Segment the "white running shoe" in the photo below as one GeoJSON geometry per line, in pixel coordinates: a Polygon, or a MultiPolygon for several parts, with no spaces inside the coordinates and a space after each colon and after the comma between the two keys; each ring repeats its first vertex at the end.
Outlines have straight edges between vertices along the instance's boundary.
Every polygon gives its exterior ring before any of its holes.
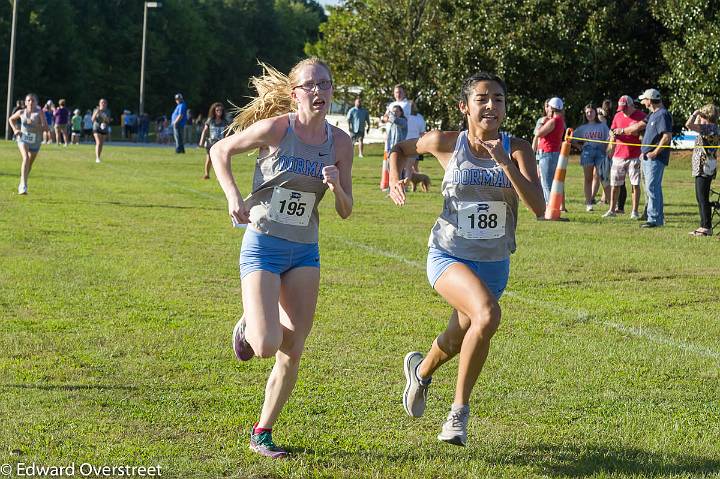
{"type": "Polygon", "coordinates": [[[636,220],[640,218],[640,216],[638,212],[636,211],[632,211],[630,217],[632,219],[636,220]]]}
{"type": "Polygon", "coordinates": [[[445,423],[443,424],[441,433],[437,436],[439,440],[455,445],[461,446],[465,446],[467,441],[467,426],[470,410],[469,405],[458,406],[453,404],[450,412],[445,423]]]}
{"type": "Polygon", "coordinates": [[[101,159],[100,158],[96,158],[96,163],[101,163],[101,159]]]}
{"type": "Polygon", "coordinates": [[[403,395],[403,406],[408,415],[412,417],[419,417],[423,415],[425,409],[428,389],[431,382],[431,378],[426,379],[421,381],[417,375],[417,369],[423,359],[422,353],[416,352],[409,352],[404,359],[404,371],[406,379],[406,385],[403,395]]]}
{"type": "Polygon", "coordinates": [[[19,195],[23,195],[27,194],[28,189],[27,184],[19,184],[18,189],[18,193],[19,195]]]}
{"type": "Polygon", "coordinates": [[[604,214],[602,216],[603,218],[616,217],[616,213],[614,211],[610,210],[609,210],[604,214]]]}
{"type": "Polygon", "coordinates": [[[593,205],[591,204],[587,204],[586,207],[586,211],[588,212],[592,212],[593,210],[593,205]]]}

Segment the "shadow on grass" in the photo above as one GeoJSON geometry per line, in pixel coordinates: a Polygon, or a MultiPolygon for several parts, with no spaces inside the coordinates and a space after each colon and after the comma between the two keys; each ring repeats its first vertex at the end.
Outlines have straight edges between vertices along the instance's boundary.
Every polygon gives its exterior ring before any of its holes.
{"type": "MultiPolygon", "coordinates": [[[[700,477],[718,473],[720,469],[720,458],[714,458],[658,452],[651,452],[635,448],[612,448],[591,445],[547,444],[533,444],[510,450],[506,456],[496,450],[490,453],[484,448],[473,448],[469,450],[448,446],[448,459],[455,458],[460,464],[466,461],[479,462],[491,467],[506,469],[509,465],[530,469],[549,477],[582,478],[599,475],[603,476],[664,477],[679,475],[694,477],[700,477]]],[[[369,460],[370,467],[374,462],[399,464],[417,462],[422,463],[435,457],[436,451],[414,449],[410,453],[396,452],[365,451],[361,452],[333,451],[332,457],[341,457],[345,460],[369,460]]],[[[288,447],[293,459],[311,456],[330,467],[337,464],[323,462],[323,456],[326,451],[317,451],[311,448],[298,448],[288,447]]]]}
{"type": "Polygon", "coordinates": [[[225,209],[221,207],[214,207],[188,206],[176,205],[148,204],[127,203],[116,201],[62,201],[47,199],[43,201],[46,204],[75,204],[100,205],[104,205],[117,206],[131,208],[153,208],[170,209],[193,210],[218,211],[225,211],[225,209]]]}
{"type": "Polygon", "coordinates": [[[76,391],[79,390],[139,390],[138,386],[109,385],[105,384],[89,385],[63,384],[0,384],[0,388],[28,389],[51,390],[76,391]]]}
{"type": "Polygon", "coordinates": [[[196,386],[184,385],[180,387],[149,385],[142,384],[136,385],[95,384],[37,384],[29,383],[25,384],[17,383],[0,383],[0,388],[19,389],[55,390],[62,391],[105,390],[122,390],[131,391],[150,392],[154,393],[161,392],[171,392],[176,391],[180,392],[197,391],[204,391],[207,389],[202,386],[196,386]]]}
{"type": "Polygon", "coordinates": [[[668,453],[655,453],[635,448],[611,448],[590,445],[589,446],[536,444],[520,450],[512,457],[498,460],[497,462],[508,462],[519,465],[540,468],[543,472],[552,476],[575,477],[584,477],[601,473],[610,475],[619,474],[632,474],[648,477],[685,474],[684,475],[696,476],[717,473],[720,469],[720,459],[668,453]]]}

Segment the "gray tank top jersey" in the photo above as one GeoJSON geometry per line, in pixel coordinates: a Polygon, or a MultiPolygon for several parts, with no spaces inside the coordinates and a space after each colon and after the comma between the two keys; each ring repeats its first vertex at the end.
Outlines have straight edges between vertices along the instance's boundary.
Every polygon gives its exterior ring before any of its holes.
{"type": "Polygon", "coordinates": [[[40,147],[42,139],[42,125],[40,115],[43,114],[40,110],[33,112],[28,117],[26,109],[21,114],[21,134],[19,141],[28,145],[31,147],[40,147]]]}
{"type": "MultiPolygon", "coordinates": [[[[444,175],[442,183],[442,193],[444,197],[444,207],[430,234],[429,246],[437,248],[459,258],[475,261],[496,261],[505,259],[516,250],[515,235],[518,207],[518,196],[511,183],[500,166],[489,158],[478,158],[473,155],[468,145],[467,131],[462,131],[458,137],[455,148],[444,175]]],[[[503,147],[510,155],[510,135],[501,132],[503,147]]]]}
{"type": "Polygon", "coordinates": [[[309,244],[318,242],[319,215],[317,208],[327,189],[327,185],[323,183],[322,168],[336,163],[333,135],[330,125],[326,122],[327,141],[320,145],[308,145],[299,140],[294,132],[295,114],[290,112],[287,132],[276,151],[266,156],[257,159],[252,192],[245,200],[250,210],[250,220],[253,226],[262,233],[296,242],[309,244]]]}

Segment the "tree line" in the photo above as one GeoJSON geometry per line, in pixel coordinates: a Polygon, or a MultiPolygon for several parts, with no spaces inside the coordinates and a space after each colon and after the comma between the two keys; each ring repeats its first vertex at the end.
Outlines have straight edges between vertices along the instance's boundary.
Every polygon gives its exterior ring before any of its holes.
{"type": "MultiPolygon", "coordinates": [[[[319,40],[318,26],[327,19],[323,8],[313,0],[161,0],[162,7],[148,10],[147,45],[145,71],[145,110],[152,116],[169,113],[174,106],[173,94],[182,91],[190,107],[204,114],[213,101],[229,101],[241,106],[249,94],[248,78],[260,72],[256,60],[263,60],[286,72],[304,53],[304,44],[319,40]]],[[[138,110],[144,1],[136,0],[18,0],[14,97],[21,98],[28,92],[37,93],[41,100],[66,98],[70,106],[87,109],[96,106],[100,97],[107,98],[117,120],[122,109],[138,110]]],[[[13,0],[0,0],[0,96],[5,106],[13,0]]]]}
{"type": "Polygon", "coordinates": [[[456,127],[461,122],[457,106],[462,80],[477,70],[493,71],[503,77],[508,85],[508,116],[506,127],[515,134],[529,137],[546,98],[559,95],[566,101],[569,124],[579,121],[583,107],[590,102],[597,104],[607,97],[615,102],[623,93],[636,97],[646,88],[655,87],[663,93],[678,124],[705,102],[720,100],[720,0],[712,0],[492,0],[348,0],[331,10],[328,21],[320,27],[321,39],[306,50],[327,59],[333,67],[337,83],[362,87],[365,104],[378,113],[392,96],[393,84],[404,83],[409,98],[415,98],[422,114],[446,128],[456,127]]]}

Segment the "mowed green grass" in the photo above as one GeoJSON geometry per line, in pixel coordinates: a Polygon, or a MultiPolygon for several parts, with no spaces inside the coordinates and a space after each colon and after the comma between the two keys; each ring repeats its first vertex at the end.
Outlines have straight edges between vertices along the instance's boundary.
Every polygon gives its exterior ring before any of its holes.
{"type": "MultiPolygon", "coordinates": [[[[127,465],[162,466],[163,477],[294,477],[388,478],[527,477],[720,477],[720,241],[715,238],[689,238],[687,232],[697,227],[697,210],[687,157],[675,154],[665,180],[667,226],[643,231],[627,215],[608,220],[584,211],[580,168],[574,156],[567,176],[569,222],[539,222],[522,206],[509,288],[501,301],[504,318],[473,396],[468,448],[456,448],[435,440],[453,397],[456,361],[436,372],[424,418],[407,418],[400,403],[403,389],[402,357],[410,350],[425,351],[445,325],[450,309],[428,285],[424,269],[428,231],[441,208],[440,167],[431,157],[421,165],[433,178],[432,194],[410,193],[408,205],[398,209],[377,189],[381,151],[375,147],[354,165],[355,212],[344,222],[335,215],[330,193],[321,206],[322,279],[316,318],[295,391],[275,427],[274,439],[294,452],[290,461],[271,461],[248,452],[248,429],[258,416],[272,360],[235,361],[230,344],[231,331],[242,310],[237,262],[243,230],[230,228],[224,197],[216,181],[201,180],[204,151],[191,149],[181,157],[168,148],[107,147],[101,164],[95,164],[92,147],[43,147],[29,183],[29,196],[16,195],[20,157],[14,144],[2,142],[0,152],[0,463],[127,465]]],[[[254,157],[244,155],[233,160],[242,191],[249,191],[254,157]]]]}

